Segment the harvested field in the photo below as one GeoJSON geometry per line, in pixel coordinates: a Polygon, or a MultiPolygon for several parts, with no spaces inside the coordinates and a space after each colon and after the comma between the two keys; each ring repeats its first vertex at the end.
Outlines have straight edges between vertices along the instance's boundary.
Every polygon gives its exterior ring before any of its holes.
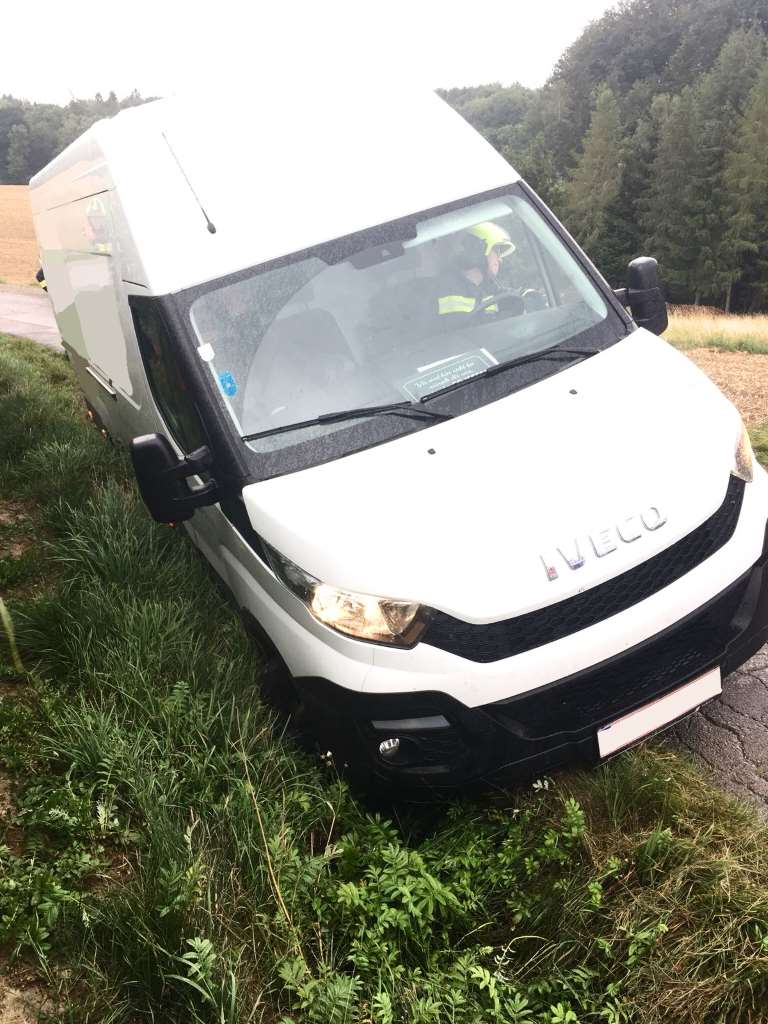
{"type": "Polygon", "coordinates": [[[29,190],[27,186],[0,185],[0,281],[15,284],[34,284],[36,272],[38,268],[38,252],[28,195],[29,190]]]}
{"type": "Polygon", "coordinates": [[[685,349],[712,348],[754,353],[768,353],[768,314],[741,315],[725,313],[713,307],[669,306],[669,327],[664,333],[665,339],[678,348],[685,349]]]}
{"type": "Polygon", "coordinates": [[[768,422],[768,356],[709,348],[688,349],[686,354],[703,370],[738,408],[747,426],[752,427],[768,422]]]}

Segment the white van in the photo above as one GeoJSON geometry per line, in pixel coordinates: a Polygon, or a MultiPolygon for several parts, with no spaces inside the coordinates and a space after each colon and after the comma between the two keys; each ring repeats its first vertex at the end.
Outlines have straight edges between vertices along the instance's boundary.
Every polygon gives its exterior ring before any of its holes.
{"type": "Polygon", "coordinates": [[[738,412],[694,365],[656,336],[667,324],[653,259],[632,261],[625,290],[614,292],[548,209],[500,156],[436,95],[361,87],[341,93],[318,86],[250,100],[239,110],[163,99],[96,124],[31,181],[31,197],[44,270],[67,352],[96,422],[130,447],[142,495],[156,520],[186,523],[190,536],[228,586],[269,654],[268,688],[311,727],[322,748],[382,779],[450,786],[499,772],[533,774],[567,761],[598,761],[686,714],[721,691],[721,680],[768,639],[768,477],[756,464],[738,412]]]}

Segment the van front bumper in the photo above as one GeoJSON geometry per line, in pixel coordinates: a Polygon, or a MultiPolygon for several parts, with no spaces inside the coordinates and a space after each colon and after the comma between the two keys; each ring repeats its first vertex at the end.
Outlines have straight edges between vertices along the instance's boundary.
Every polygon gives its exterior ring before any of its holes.
{"type": "Polygon", "coordinates": [[[494,776],[498,779],[533,777],[565,763],[598,763],[597,729],[666,694],[718,665],[724,679],[768,641],[768,527],[762,555],[749,571],[708,602],[663,631],[616,656],[577,673],[507,699],[470,708],[445,693],[433,691],[389,693],[358,693],[319,677],[294,679],[313,729],[341,760],[360,766],[380,780],[421,787],[452,788],[494,776]],[[378,752],[382,740],[399,739],[397,754],[387,759],[378,752]]]}

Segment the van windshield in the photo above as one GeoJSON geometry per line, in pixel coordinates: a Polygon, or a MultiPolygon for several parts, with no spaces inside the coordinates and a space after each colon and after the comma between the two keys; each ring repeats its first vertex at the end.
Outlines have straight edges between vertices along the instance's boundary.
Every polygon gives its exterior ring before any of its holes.
{"type": "MultiPolygon", "coordinates": [[[[307,255],[216,283],[193,301],[189,311],[200,348],[239,432],[257,452],[274,452],[343,430],[351,435],[361,427],[359,418],[306,425],[308,421],[342,411],[409,403],[424,409],[437,405],[435,398],[470,387],[489,368],[569,343],[585,347],[610,343],[623,333],[621,322],[568,249],[522,192],[510,187],[509,194],[407,223],[398,236],[372,232],[356,251],[330,245],[307,255]]],[[[427,426],[427,418],[392,416],[392,435],[427,426]]],[[[543,361],[535,380],[563,368],[554,361],[543,361]]],[[[366,446],[352,438],[346,451],[366,446]]],[[[497,389],[484,400],[500,397],[497,389]]]]}

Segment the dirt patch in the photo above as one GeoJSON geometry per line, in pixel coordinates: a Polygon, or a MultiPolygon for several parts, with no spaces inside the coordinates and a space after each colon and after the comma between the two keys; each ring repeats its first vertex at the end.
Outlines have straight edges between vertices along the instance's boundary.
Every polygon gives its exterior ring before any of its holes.
{"type": "Polygon", "coordinates": [[[18,501],[0,500],[0,526],[11,526],[22,525],[29,520],[31,505],[28,503],[18,501]]]}
{"type": "MultiPolygon", "coordinates": [[[[40,1010],[44,1008],[53,1009],[53,1004],[45,989],[39,982],[36,970],[20,961],[15,961],[13,967],[9,967],[6,958],[7,949],[0,956],[0,1024],[37,1024],[40,1010]]],[[[0,770],[0,826],[4,819],[12,815],[15,809],[12,794],[10,777],[0,770]]],[[[0,840],[6,844],[14,855],[20,856],[22,847],[21,830],[14,828],[6,828],[4,832],[0,831],[0,840]]]]}
{"type": "Polygon", "coordinates": [[[0,186],[0,281],[25,285],[34,284],[36,271],[39,267],[37,241],[34,233],[28,186],[0,186]]]}
{"type": "Polygon", "coordinates": [[[688,350],[685,354],[700,367],[738,408],[747,426],[756,426],[768,421],[768,356],[748,353],[722,351],[701,348],[688,350]]]}
{"type": "Polygon", "coordinates": [[[38,1024],[40,1009],[54,1010],[53,1002],[42,987],[35,982],[19,987],[10,984],[8,980],[0,974],[0,1024],[38,1024]]]}
{"type": "MultiPolygon", "coordinates": [[[[19,856],[23,849],[23,834],[21,829],[14,826],[6,826],[5,822],[14,814],[16,808],[13,799],[11,778],[0,770],[0,842],[7,846],[15,856],[19,856]]],[[[0,1024],[4,1023],[0,1014],[0,1024]]]]}
{"type": "Polygon", "coordinates": [[[19,559],[35,543],[35,539],[31,532],[31,524],[30,505],[22,502],[0,500],[0,558],[19,559]]]}
{"type": "Polygon", "coordinates": [[[22,540],[17,540],[5,545],[0,544],[0,557],[9,557],[12,559],[17,559],[21,557],[27,549],[31,546],[32,542],[31,538],[26,538],[22,540]]]}
{"type": "Polygon", "coordinates": [[[4,818],[12,811],[14,806],[11,794],[11,780],[6,774],[0,771],[0,821],[4,818]]]}

